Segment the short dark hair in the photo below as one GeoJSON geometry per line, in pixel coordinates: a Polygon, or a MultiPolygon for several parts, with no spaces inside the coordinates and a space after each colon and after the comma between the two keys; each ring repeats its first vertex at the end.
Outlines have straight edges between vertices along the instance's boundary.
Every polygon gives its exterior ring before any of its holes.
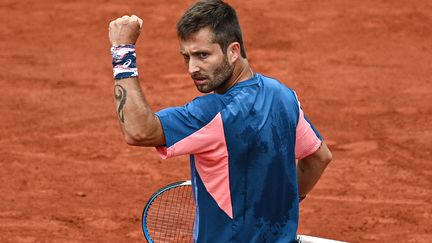
{"type": "Polygon", "coordinates": [[[238,18],[235,10],[229,5],[221,0],[201,0],[196,3],[186,11],[177,24],[177,35],[182,40],[186,40],[199,31],[204,28],[209,27],[214,34],[213,41],[219,44],[223,52],[226,53],[228,46],[232,43],[237,41],[240,45],[242,58],[247,58],[243,42],[242,34],[238,18]]]}

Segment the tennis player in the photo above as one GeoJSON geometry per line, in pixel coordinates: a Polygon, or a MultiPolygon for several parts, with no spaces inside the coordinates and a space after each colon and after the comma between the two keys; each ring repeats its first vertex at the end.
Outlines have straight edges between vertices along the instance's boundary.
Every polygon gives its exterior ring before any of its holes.
{"type": "Polygon", "coordinates": [[[299,203],[312,189],[333,157],[322,137],[305,116],[295,92],[276,79],[254,72],[248,62],[238,19],[235,10],[226,3],[220,0],[198,1],[185,12],[177,24],[177,31],[180,47],[180,54],[197,89],[204,94],[184,106],[172,107],[153,113],[140,87],[136,63],[135,44],[142,28],[142,20],[135,15],[118,18],[110,23],[109,32],[114,69],[116,109],[125,140],[128,144],[140,146],[155,146],[162,157],[167,158],[186,154],[190,156],[191,177],[196,205],[196,215],[194,229],[194,242],[295,242],[298,224],[299,203]]]}

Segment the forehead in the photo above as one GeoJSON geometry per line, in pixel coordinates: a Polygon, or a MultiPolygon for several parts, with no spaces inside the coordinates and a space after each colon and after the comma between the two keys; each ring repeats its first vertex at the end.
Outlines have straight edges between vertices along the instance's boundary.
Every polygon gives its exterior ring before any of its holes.
{"type": "Polygon", "coordinates": [[[196,33],[192,35],[186,40],[179,40],[180,48],[180,52],[194,52],[199,51],[206,50],[210,51],[216,48],[220,48],[218,44],[213,41],[214,34],[213,33],[210,28],[203,28],[196,33]]]}

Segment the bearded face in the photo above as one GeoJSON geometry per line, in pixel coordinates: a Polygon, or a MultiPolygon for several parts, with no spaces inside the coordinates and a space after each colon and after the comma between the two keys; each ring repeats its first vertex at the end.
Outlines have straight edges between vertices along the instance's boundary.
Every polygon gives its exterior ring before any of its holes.
{"type": "Polygon", "coordinates": [[[183,55],[186,66],[187,65],[189,73],[197,88],[201,93],[206,93],[214,91],[225,84],[231,77],[233,72],[233,65],[229,63],[227,55],[223,53],[221,47],[213,41],[213,34],[209,28],[203,28],[187,40],[180,40],[180,53],[183,55]]]}
{"type": "Polygon", "coordinates": [[[228,60],[225,54],[221,63],[216,66],[213,70],[201,71],[196,72],[191,74],[191,78],[193,79],[196,86],[199,91],[203,93],[208,93],[213,91],[219,87],[223,86],[227,80],[231,77],[233,71],[233,67],[228,61],[228,60]]]}

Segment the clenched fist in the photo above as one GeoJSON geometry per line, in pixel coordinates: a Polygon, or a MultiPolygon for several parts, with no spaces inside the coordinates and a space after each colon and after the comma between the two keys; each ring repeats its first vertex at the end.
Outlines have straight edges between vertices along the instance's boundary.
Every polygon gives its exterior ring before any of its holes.
{"type": "Polygon", "coordinates": [[[140,32],[143,22],[140,18],[134,15],[128,16],[126,15],[122,17],[110,22],[109,27],[109,39],[112,46],[126,44],[135,44],[140,34],[140,32]]]}

